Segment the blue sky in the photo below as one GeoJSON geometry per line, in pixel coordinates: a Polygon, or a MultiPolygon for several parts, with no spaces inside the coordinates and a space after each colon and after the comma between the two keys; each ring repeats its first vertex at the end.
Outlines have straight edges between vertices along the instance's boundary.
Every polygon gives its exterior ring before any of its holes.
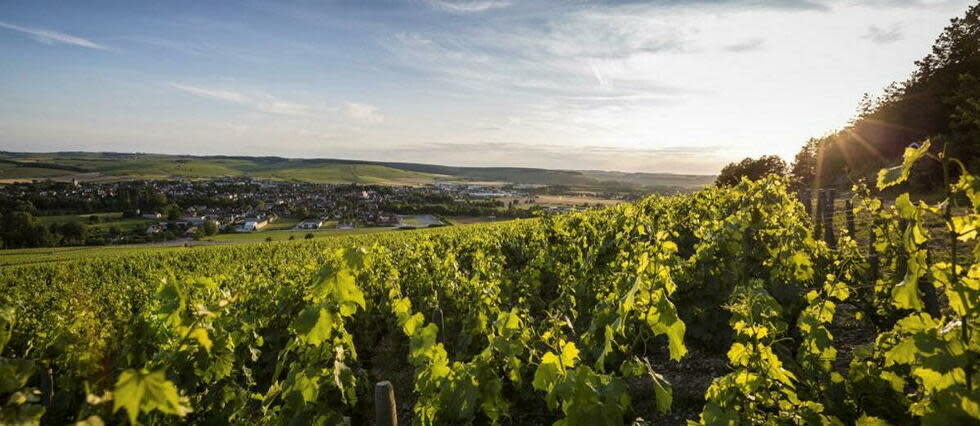
{"type": "Polygon", "coordinates": [[[906,78],[951,17],[962,15],[969,0],[707,0],[695,1],[481,0],[239,1],[151,2],[117,1],[56,2],[5,0],[0,7],[0,149],[15,151],[71,150],[344,158],[483,166],[497,165],[715,174],[727,161],[773,152],[790,160],[802,142],[846,125],[863,93],[878,93],[890,82],[906,78]]]}

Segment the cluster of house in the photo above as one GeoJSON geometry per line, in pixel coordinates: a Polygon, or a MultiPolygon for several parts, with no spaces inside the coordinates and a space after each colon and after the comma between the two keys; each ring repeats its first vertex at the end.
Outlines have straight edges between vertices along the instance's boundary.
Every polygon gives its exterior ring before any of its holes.
{"type": "MultiPolygon", "coordinates": [[[[149,225],[146,229],[146,235],[154,234],[170,230],[174,230],[187,235],[192,235],[198,232],[204,225],[208,218],[204,216],[197,217],[186,217],[173,221],[162,221],[158,223],[149,225]]],[[[154,212],[152,213],[145,213],[140,216],[147,219],[162,219],[162,214],[154,212]]]]}
{"type": "Polygon", "coordinates": [[[386,186],[336,185],[260,180],[247,177],[225,177],[211,180],[160,180],[69,183],[41,182],[0,187],[0,196],[9,199],[27,199],[28,194],[36,199],[57,200],[61,204],[52,208],[95,210],[114,209],[131,212],[134,207],[145,204],[149,193],[159,198],[154,209],[177,205],[184,214],[180,219],[168,220],[162,211],[146,211],[138,214],[153,223],[145,228],[145,234],[154,234],[167,231],[188,234],[196,233],[208,221],[214,221],[222,231],[251,232],[261,230],[280,217],[310,217],[296,225],[296,229],[312,230],[322,228],[326,222],[337,223],[337,228],[352,228],[356,226],[397,226],[400,220],[395,213],[387,210],[390,206],[429,202],[440,203],[445,199],[460,201],[504,197],[527,198],[530,187],[481,185],[453,182],[444,182],[421,186],[386,186]]]}
{"type": "MultiPolygon", "coordinates": [[[[146,234],[154,234],[169,230],[173,230],[186,235],[196,234],[208,221],[212,221],[219,230],[233,230],[237,232],[250,232],[259,231],[278,218],[275,213],[253,212],[248,215],[238,218],[234,215],[227,216],[203,215],[186,216],[176,220],[163,221],[150,225],[146,229],[146,234]]],[[[142,214],[141,217],[148,219],[162,219],[162,213],[152,212],[142,214]]]]}
{"type": "Polygon", "coordinates": [[[437,182],[431,186],[438,191],[452,194],[458,199],[464,199],[475,198],[479,199],[502,198],[526,198],[530,196],[528,190],[541,187],[545,185],[529,185],[525,184],[507,185],[486,185],[472,184],[460,182],[437,182]]]}

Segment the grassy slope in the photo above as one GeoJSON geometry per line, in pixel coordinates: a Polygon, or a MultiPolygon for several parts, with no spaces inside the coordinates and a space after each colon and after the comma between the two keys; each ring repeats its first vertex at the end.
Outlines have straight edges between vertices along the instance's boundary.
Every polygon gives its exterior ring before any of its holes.
{"type": "MultiPolygon", "coordinates": [[[[290,235],[297,241],[305,240],[305,234],[312,234],[314,239],[320,239],[392,232],[411,232],[387,227],[372,228],[340,229],[333,228],[309,231],[305,230],[264,231],[260,232],[232,234],[221,234],[205,238],[203,241],[193,242],[194,246],[149,244],[131,245],[67,247],[0,250],[0,266],[21,265],[89,259],[106,259],[121,256],[149,254],[195,250],[203,250],[209,247],[214,248],[221,246],[257,243],[264,243],[268,237],[275,243],[289,241],[290,235]]],[[[107,227],[113,224],[99,224],[107,227]]],[[[68,216],[59,216],[54,218],[63,218],[68,216]]]]}
{"type": "Polygon", "coordinates": [[[20,167],[8,163],[0,164],[0,178],[25,178],[69,176],[87,172],[106,177],[159,178],[210,178],[224,176],[249,176],[287,180],[296,180],[319,183],[347,183],[382,184],[403,183],[407,184],[431,182],[440,176],[432,174],[398,169],[375,164],[349,164],[337,162],[257,158],[190,157],[159,155],[123,155],[87,153],[19,154],[0,153],[0,159],[14,160],[22,164],[38,164],[42,166],[69,167],[77,170],[37,167],[20,167]]]}
{"type": "Polygon", "coordinates": [[[168,252],[175,252],[200,249],[200,247],[188,248],[181,246],[155,246],[151,245],[135,246],[118,246],[68,247],[46,248],[20,249],[4,250],[0,251],[0,267],[6,266],[40,264],[42,263],[71,261],[89,259],[111,260],[119,256],[129,256],[139,254],[152,254],[168,252]]]}
{"type": "Polygon", "coordinates": [[[530,184],[563,185],[599,189],[615,184],[648,187],[678,187],[694,189],[711,182],[714,177],[704,176],[593,171],[552,170],[529,168],[499,167],[455,167],[409,163],[394,163],[325,159],[287,159],[276,157],[231,157],[221,156],[199,157],[147,154],[89,153],[83,152],[45,153],[14,153],[0,152],[0,159],[34,167],[22,167],[9,163],[0,163],[0,178],[68,177],[82,173],[91,173],[85,178],[166,178],[170,177],[201,178],[224,176],[247,176],[321,183],[406,184],[426,183],[445,178],[485,181],[499,181],[530,184]]]}
{"type": "MultiPolygon", "coordinates": [[[[40,248],[0,250],[0,268],[10,266],[68,262],[84,260],[111,261],[117,258],[141,255],[176,254],[215,250],[221,250],[235,246],[263,244],[290,244],[308,242],[305,238],[305,234],[312,233],[314,240],[330,240],[340,238],[369,238],[363,241],[372,241],[373,235],[383,236],[387,234],[416,233],[439,233],[459,227],[422,228],[415,230],[398,230],[386,227],[372,228],[339,229],[334,228],[311,231],[270,231],[234,234],[221,234],[207,238],[188,247],[181,245],[159,245],[155,244],[104,246],[40,248]],[[266,242],[266,237],[271,237],[273,242],[266,242]],[[295,237],[291,242],[289,236],[295,237]]],[[[472,227],[491,226],[484,223],[465,225],[466,229],[472,227]]]]}
{"type": "Polygon", "coordinates": [[[104,213],[75,215],[41,216],[38,217],[39,222],[45,225],[48,225],[56,223],[61,224],[75,221],[87,225],[91,228],[99,230],[106,230],[114,226],[124,230],[142,229],[152,223],[159,222],[155,220],[140,218],[123,218],[121,213],[116,213],[104,213]],[[100,216],[104,222],[93,224],[89,223],[89,216],[100,216]]]}

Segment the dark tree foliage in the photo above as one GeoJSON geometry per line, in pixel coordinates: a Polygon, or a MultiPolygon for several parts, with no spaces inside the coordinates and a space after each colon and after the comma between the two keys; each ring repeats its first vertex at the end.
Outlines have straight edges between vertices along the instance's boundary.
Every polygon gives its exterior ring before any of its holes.
{"type": "Polygon", "coordinates": [[[3,248],[18,248],[41,247],[53,246],[57,244],[60,237],[51,233],[48,228],[37,222],[36,218],[28,212],[24,211],[11,211],[0,215],[0,239],[3,243],[3,248]]]}
{"type": "MultiPolygon", "coordinates": [[[[980,3],[970,7],[962,18],[954,18],[935,42],[931,53],[915,63],[917,68],[907,80],[891,84],[877,99],[866,96],[859,105],[856,116],[844,129],[818,139],[811,139],[796,156],[792,169],[792,179],[800,187],[846,186],[861,178],[870,178],[880,168],[894,164],[910,144],[932,137],[936,150],[947,144],[951,156],[964,160],[972,171],[980,170],[980,3]]],[[[928,187],[939,181],[941,171],[936,168],[920,168],[916,180],[928,187]]]]}
{"type": "Polygon", "coordinates": [[[204,235],[209,236],[213,236],[219,232],[219,227],[217,222],[213,220],[208,220],[204,222],[202,229],[204,235]]]}
{"type": "Polygon", "coordinates": [[[781,158],[775,155],[762,156],[757,159],[750,158],[746,158],[737,163],[731,163],[724,167],[717,178],[715,184],[718,186],[730,186],[738,184],[743,177],[753,180],[757,180],[769,175],[785,175],[787,170],[787,165],[781,158]]]}

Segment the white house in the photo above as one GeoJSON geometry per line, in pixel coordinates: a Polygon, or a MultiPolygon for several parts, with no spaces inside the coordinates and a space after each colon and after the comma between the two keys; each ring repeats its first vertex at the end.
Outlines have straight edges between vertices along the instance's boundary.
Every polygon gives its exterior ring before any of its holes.
{"type": "Polygon", "coordinates": [[[296,229],[320,229],[323,225],[323,221],[318,219],[308,219],[303,221],[296,225],[296,229]]]}
{"type": "Polygon", "coordinates": [[[235,229],[239,232],[252,232],[257,231],[263,228],[268,225],[268,221],[254,218],[245,219],[244,223],[235,229]]]}

